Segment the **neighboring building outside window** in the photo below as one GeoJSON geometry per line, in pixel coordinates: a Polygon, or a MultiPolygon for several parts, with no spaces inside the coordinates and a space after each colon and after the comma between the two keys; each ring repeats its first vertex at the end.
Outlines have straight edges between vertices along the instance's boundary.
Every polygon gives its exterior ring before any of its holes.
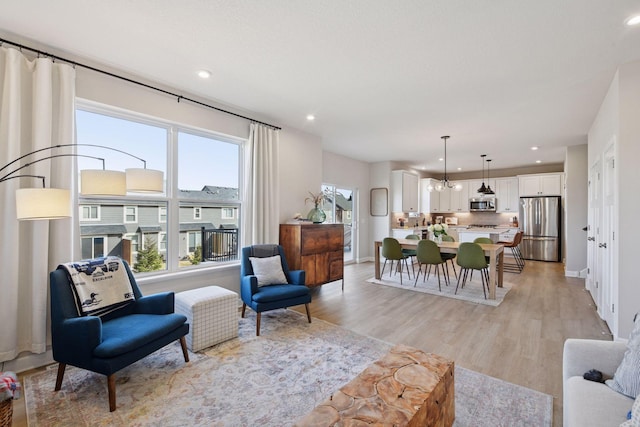
{"type": "Polygon", "coordinates": [[[234,219],[234,209],[232,208],[222,208],[221,219],[234,219]]]}
{"type": "Polygon", "coordinates": [[[132,241],[131,242],[131,251],[134,255],[135,254],[139,251],[140,245],[140,241],[139,236],[136,232],[135,234],[128,234],[124,235],[124,239],[132,241]]]}
{"type": "Polygon", "coordinates": [[[201,207],[194,207],[193,210],[193,218],[196,219],[201,219],[202,217],[201,207]]]}

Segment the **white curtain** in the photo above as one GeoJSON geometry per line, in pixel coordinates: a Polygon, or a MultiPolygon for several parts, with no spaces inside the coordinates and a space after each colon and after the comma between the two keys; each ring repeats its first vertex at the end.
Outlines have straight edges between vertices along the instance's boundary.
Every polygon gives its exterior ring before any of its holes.
{"type": "MultiPolygon", "coordinates": [[[[16,218],[15,190],[22,187],[39,187],[43,181],[31,178],[19,178],[0,183],[0,258],[2,262],[0,289],[0,361],[12,360],[22,352],[43,353],[50,342],[49,325],[48,275],[59,263],[72,260],[79,251],[74,242],[77,226],[71,219],[48,221],[28,221],[18,222],[16,218]]],[[[32,151],[58,144],[69,144],[75,141],[74,120],[75,70],[69,65],[55,63],[49,58],[28,59],[15,48],[0,47],[0,168],[19,157],[32,151]]],[[[47,187],[71,189],[72,199],[77,192],[74,185],[75,163],[72,157],[62,157],[40,162],[21,170],[18,174],[45,175],[47,187]]],[[[40,158],[55,154],[55,150],[47,150],[34,156],[30,156],[0,172],[0,177],[20,166],[40,158]]]]}
{"type": "Polygon", "coordinates": [[[279,196],[277,178],[277,166],[279,131],[267,126],[253,123],[250,126],[250,134],[248,142],[245,147],[244,157],[245,161],[245,171],[243,221],[243,246],[271,243],[279,243],[279,221],[278,216],[279,196]]]}

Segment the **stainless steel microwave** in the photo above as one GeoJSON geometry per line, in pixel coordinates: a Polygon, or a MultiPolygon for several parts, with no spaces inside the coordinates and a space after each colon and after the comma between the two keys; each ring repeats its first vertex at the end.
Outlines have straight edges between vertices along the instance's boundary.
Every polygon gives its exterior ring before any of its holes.
{"type": "Polygon", "coordinates": [[[496,197],[484,197],[482,198],[471,198],[469,201],[469,210],[472,212],[480,212],[478,211],[487,212],[496,212],[496,197]]]}

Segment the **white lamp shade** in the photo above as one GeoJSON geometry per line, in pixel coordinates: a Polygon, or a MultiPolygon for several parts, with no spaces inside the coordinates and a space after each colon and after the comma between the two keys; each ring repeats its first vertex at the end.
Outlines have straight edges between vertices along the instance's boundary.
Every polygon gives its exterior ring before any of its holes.
{"type": "Polygon", "coordinates": [[[80,191],[82,195],[118,196],[126,195],[126,182],[125,173],[120,171],[102,170],[89,170],[81,170],[81,189],[80,191]]]}
{"type": "Polygon", "coordinates": [[[71,216],[70,190],[50,188],[25,188],[16,190],[16,214],[18,220],[42,220],[66,218],[71,216]]]}
{"type": "Polygon", "coordinates": [[[126,174],[126,190],[131,192],[148,193],[146,192],[161,193],[164,191],[164,173],[161,171],[149,169],[137,168],[129,168],[125,170],[126,174]]]}

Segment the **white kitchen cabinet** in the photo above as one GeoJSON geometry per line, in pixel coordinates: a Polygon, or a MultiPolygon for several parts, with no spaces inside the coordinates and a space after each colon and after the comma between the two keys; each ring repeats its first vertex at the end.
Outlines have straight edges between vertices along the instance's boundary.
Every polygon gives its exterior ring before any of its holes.
{"type": "MultiPolygon", "coordinates": [[[[462,187],[460,190],[457,190],[448,188],[440,192],[434,191],[430,193],[430,213],[451,213],[468,212],[468,181],[456,181],[453,183],[462,187]]],[[[432,180],[431,185],[435,185],[438,181],[432,180]]]]}
{"type": "Polygon", "coordinates": [[[512,213],[517,214],[519,209],[519,181],[517,177],[510,178],[497,178],[495,182],[496,187],[495,190],[497,203],[497,207],[496,211],[499,213],[512,213]]]}
{"type": "Polygon", "coordinates": [[[519,175],[519,196],[532,196],[555,195],[562,195],[563,183],[563,173],[550,173],[548,174],[519,175]]]}
{"type": "Polygon", "coordinates": [[[447,190],[450,194],[450,208],[448,212],[458,213],[465,212],[469,212],[469,204],[468,199],[469,187],[469,181],[458,181],[454,183],[462,188],[459,190],[451,189],[447,190]]]}
{"type": "Polygon", "coordinates": [[[425,178],[420,180],[420,211],[426,215],[430,213],[440,213],[440,192],[435,191],[429,192],[429,186],[436,186],[437,181],[429,178],[425,178]]]}
{"type": "Polygon", "coordinates": [[[403,170],[398,170],[396,171],[392,171],[392,185],[393,195],[392,212],[418,212],[419,204],[419,178],[418,176],[403,170]]]}

